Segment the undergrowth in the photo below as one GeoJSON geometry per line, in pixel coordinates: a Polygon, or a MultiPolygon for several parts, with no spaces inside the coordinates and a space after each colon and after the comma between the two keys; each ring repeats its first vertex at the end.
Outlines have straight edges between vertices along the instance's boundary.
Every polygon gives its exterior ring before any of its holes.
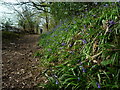
{"type": "Polygon", "coordinates": [[[13,32],[7,31],[2,31],[2,43],[9,43],[15,40],[21,36],[23,35],[21,35],[13,32]]]}
{"type": "Polygon", "coordinates": [[[48,78],[49,82],[48,83],[44,85],[44,87],[50,90],[59,89],[69,89],[76,90],[82,88],[91,88],[89,89],[96,88],[119,88],[120,86],[120,60],[120,12],[120,5],[117,3],[104,3],[100,6],[97,6],[94,8],[88,11],[86,11],[80,15],[76,17],[71,21],[66,22],[62,24],[58,29],[53,32],[45,34],[42,35],[40,40],[39,45],[43,47],[44,49],[40,51],[37,55],[41,55],[41,60],[43,65],[47,65],[48,69],[44,72],[42,73],[48,78]]]}

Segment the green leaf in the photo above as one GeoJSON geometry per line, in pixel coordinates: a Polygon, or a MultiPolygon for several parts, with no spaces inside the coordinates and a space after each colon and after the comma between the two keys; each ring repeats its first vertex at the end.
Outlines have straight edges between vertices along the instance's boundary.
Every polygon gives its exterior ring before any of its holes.
{"type": "Polygon", "coordinates": [[[91,85],[95,88],[97,88],[96,81],[93,80],[91,83],[91,85]]]}
{"type": "Polygon", "coordinates": [[[70,81],[76,80],[78,78],[67,78],[69,79],[65,79],[65,82],[64,80],[63,84],[67,84],[71,82],[70,81]]]}
{"type": "Polygon", "coordinates": [[[103,61],[102,60],[101,65],[107,66],[105,65],[112,64],[113,60],[109,59],[107,60],[103,61]]]}

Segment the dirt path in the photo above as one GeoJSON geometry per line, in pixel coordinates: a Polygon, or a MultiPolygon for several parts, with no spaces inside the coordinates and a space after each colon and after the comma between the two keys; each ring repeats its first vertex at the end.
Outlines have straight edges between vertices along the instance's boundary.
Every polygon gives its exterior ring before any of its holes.
{"type": "Polygon", "coordinates": [[[3,77],[2,78],[3,84],[3,88],[32,88],[40,82],[44,82],[44,77],[39,76],[43,68],[39,66],[38,66],[40,62],[39,63],[39,58],[35,58],[33,55],[33,54],[36,50],[40,49],[37,45],[38,40],[39,36],[40,35],[25,35],[14,42],[8,43],[10,44],[4,44],[3,42],[2,48],[3,48],[2,52],[2,56],[3,68],[2,73],[3,77]]]}

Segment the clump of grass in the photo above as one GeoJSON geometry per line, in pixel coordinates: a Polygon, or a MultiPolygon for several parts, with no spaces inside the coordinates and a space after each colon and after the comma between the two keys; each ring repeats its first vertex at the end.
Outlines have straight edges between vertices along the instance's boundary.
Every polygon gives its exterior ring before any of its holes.
{"type": "Polygon", "coordinates": [[[40,41],[39,45],[44,47],[44,49],[42,53],[43,56],[41,58],[44,64],[49,66],[49,70],[48,68],[44,73],[47,78],[48,78],[49,82],[49,83],[45,85],[45,88],[52,89],[52,88],[61,89],[71,89],[88,88],[92,89],[93,88],[119,88],[120,86],[120,71],[119,67],[120,61],[119,62],[120,56],[120,29],[119,22],[120,22],[119,18],[120,14],[119,13],[118,5],[117,3],[111,4],[113,3],[109,3],[107,6],[102,5],[95,8],[81,15],[73,20],[73,22],[69,23],[70,22],[65,23],[55,31],[52,33],[47,34],[40,39],[40,41]]]}

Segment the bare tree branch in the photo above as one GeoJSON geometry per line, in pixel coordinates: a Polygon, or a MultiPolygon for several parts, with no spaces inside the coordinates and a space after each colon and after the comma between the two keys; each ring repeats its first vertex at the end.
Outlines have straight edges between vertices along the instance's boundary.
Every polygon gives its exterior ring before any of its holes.
{"type": "Polygon", "coordinates": [[[35,2],[31,2],[35,8],[38,8],[36,9],[41,10],[45,12],[50,13],[43,8],[47,7],[51,7],[47,4],[43,4],[43,2],[41,3],[40,1],[40,4],[36,4],[35,2]]]}

